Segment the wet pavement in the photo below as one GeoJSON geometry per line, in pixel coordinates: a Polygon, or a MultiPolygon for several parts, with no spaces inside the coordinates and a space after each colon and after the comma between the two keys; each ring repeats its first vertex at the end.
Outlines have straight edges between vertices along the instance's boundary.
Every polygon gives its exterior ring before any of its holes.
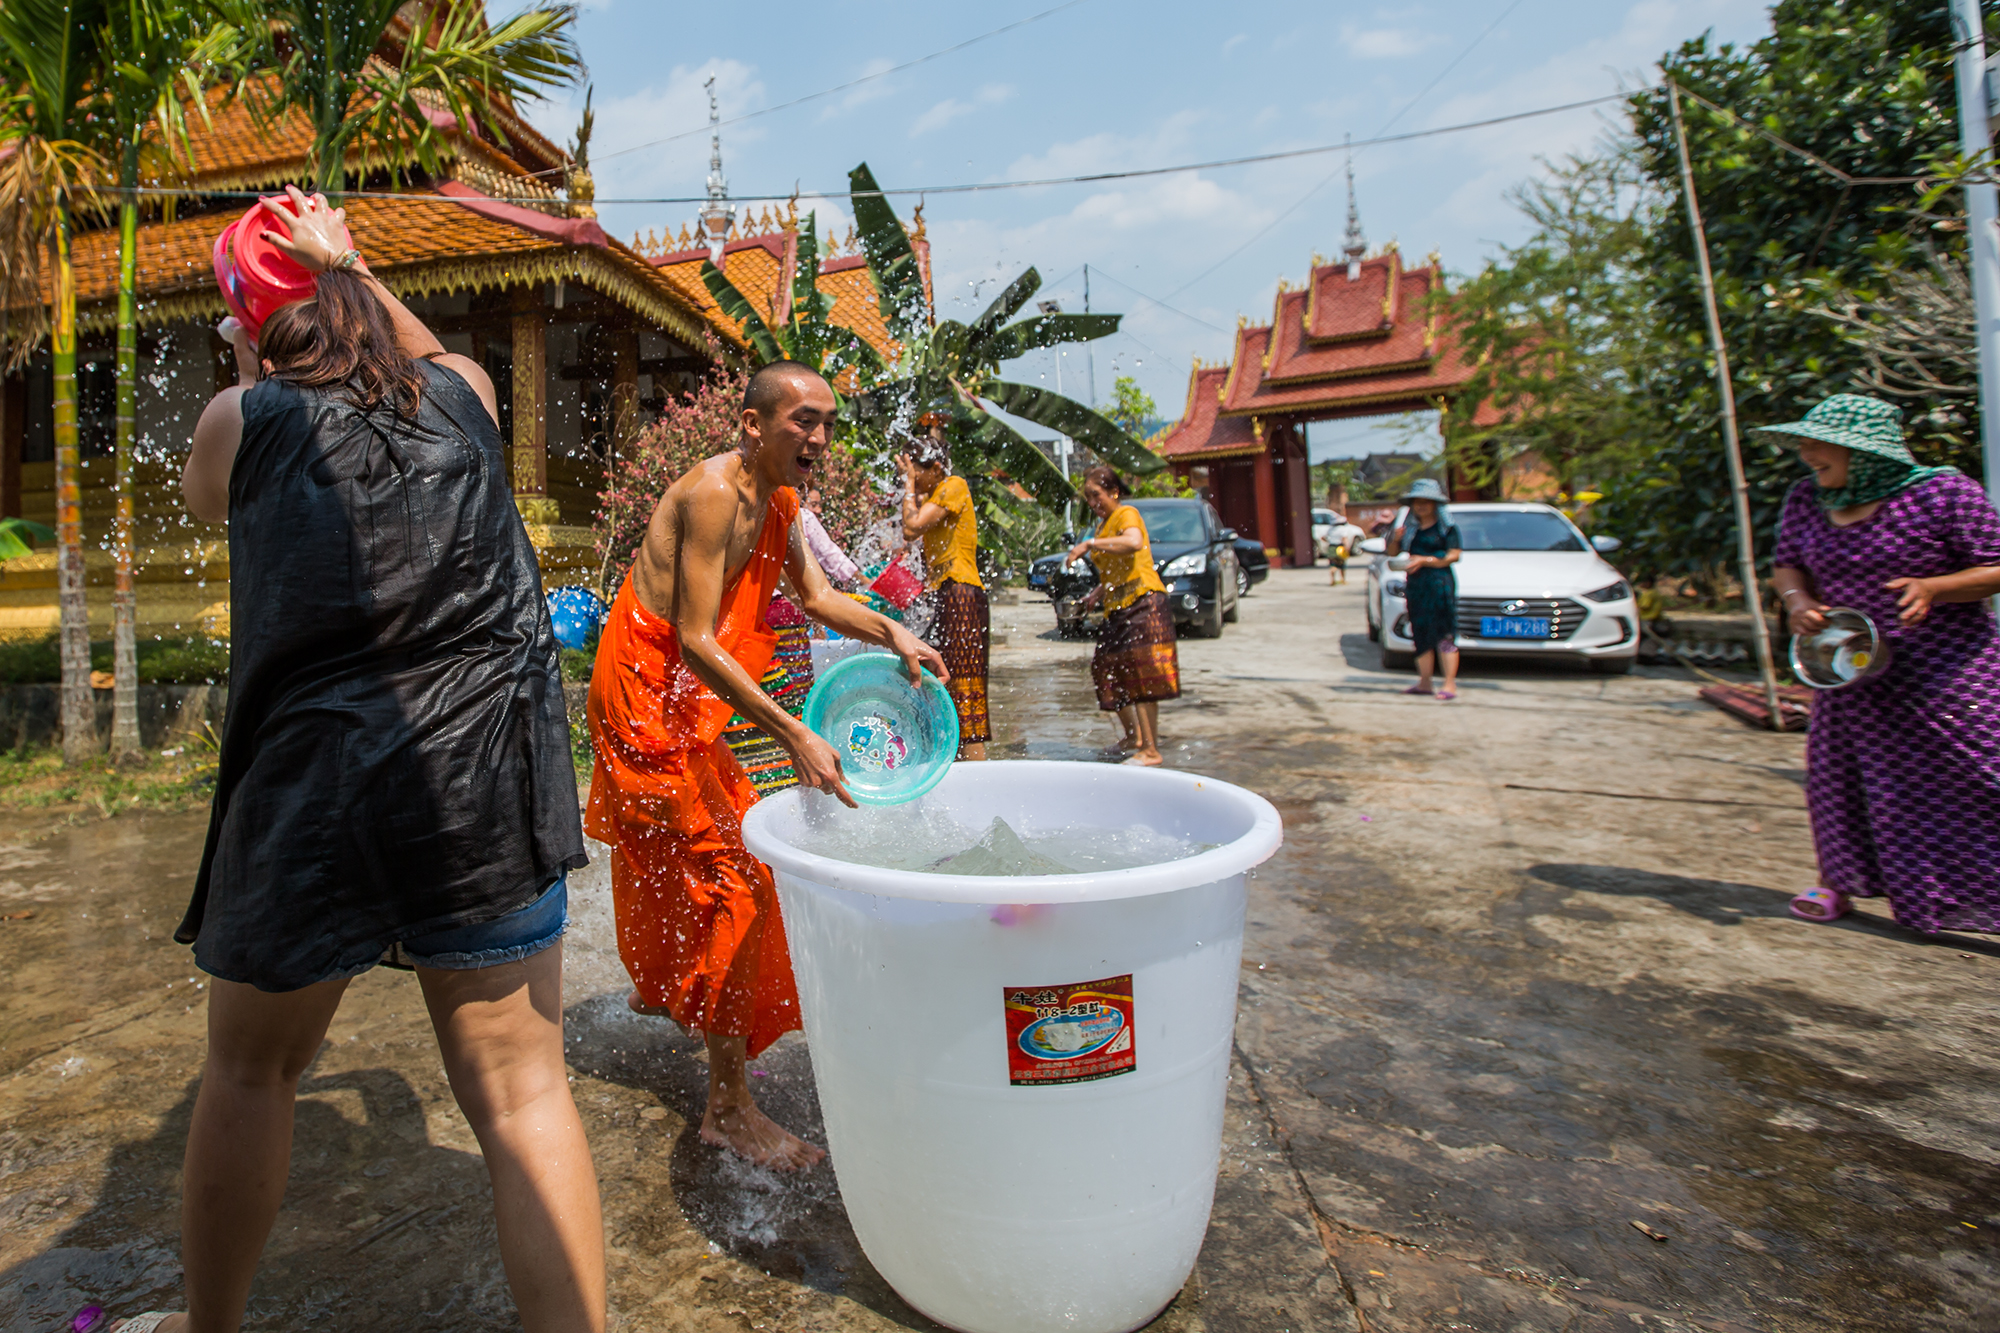
{"type": "MultiPolygon", "coordinates": [[[[1285,814],[1287,845],[1254,879],[1222,1177],[1207,1245],[1187,1290],[1154,1327],[1163,1333],[1356,1331],[2000,1329],[2000,1113],[1994,1100],[2000,944],[1981,937],[1922,938],[1894,928],[1879,902],[1830,927],[1792,920],[1784,901],[1813,877],[1800,791],[1803,738],[1756,733],[1700,703],[1677,671],[1607,678],[1564,667],[1472,664],[1457,702],[1407,697],[1363,634],[1358,588],[1328,590],[1323,572],[1277,571],[1220,640],[1182,642],[1186,697],[1161,711],[1170,762],[1255,787],[1285,814]]],[[[177,1303],[177,1169],[201,1054],[204,989],[172,935],[200,849],[204,817],[156,812],[67,828],[16,822],[0,861],[0,1329],[45,1333],[88,1298],[124,1312],[177,1303]]],[[[615,1326],[627,1330],[930,1329],[874,1274],[848,1228],[830,1171],[791,1181],[721,1158],[695,1138],[705,1076],[697,1044],[623,1009],[601,864],[575,877],[567,985],[575,1086],[604,1182],[615,1326]]],[[[292,1180],[251,1307],[250,1329],[513,1329],[477,1146],[450,1101],[413,980],[381,969],[357,981],[302,1089],[292,1180]]],[[[1093,759],[1114,734],[1090,703],[1087,644],[1055,641],[1045,603],[996,606],[995,747],[1002,756],[1093,759]]],[[[757,1063],[779,1119],[818,1132],[808,1051],[795,1034],[757,1063]]]]}

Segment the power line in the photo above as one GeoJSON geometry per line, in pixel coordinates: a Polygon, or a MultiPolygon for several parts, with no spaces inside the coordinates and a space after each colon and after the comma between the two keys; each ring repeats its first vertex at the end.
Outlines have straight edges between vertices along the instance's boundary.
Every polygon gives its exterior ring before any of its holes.
{"type": "MultiPolygon", "coordinates": [[[[1171,299],[1201,282],[1246,252],[1336,179],[1341,173],[1337,170],[1318,183],[1264,227],[1228,255],[1170,294],[1171,299]]],[[[1407,103],[1378,130],[1375,139],[1363,143],[1382,142],[1382,136],[1431,92],[1492,32],[1519,7],[1523,0],[1513,0],[1512,4],[1443,68],[1429,84],[1407,103]]]]}
{"type": "Polygon", "coordinates": [[[1108,279],[1150,303],[1190,321],[1219,332],[1227,334],[1231,331],[1192,315],[1148,294],[1109,272],[1099,269],[1096,276],[1108,279]]]}
{"type": "MultiPolygon", "coordinates": [[[[708,124],[649,142],[598,155],[595,160],[601,161],[677,141],[710,133],[712,128],[727,127],[824,98],[925,64],[1088,2],[1088,0],[1067,0],[1059,5],[893,67],[865,75],[833,87],[721,121],[713,127],[708,124]]],[[[768,196],[747,196],[753,199],[762,199],[768,196]]]]}
{"type": "MultiPolygon", "coordinates": [[[[1558,105],[1396,135],[1169,166],[1009,181],[882,188],[873,192],[860,192],[865,198],[977,193],[1145,178],[1274,162],[1404,142],[1500,125],[1629,99],[1633,92],[1620,92],[1558,105]]],[[[396,192],[347,191],[344,199],[379,199],[418,203],[485,202],[521,205],[527,202],[517,198],[470,195],[418,195],[396,192]]],[[[155,196],[256,199],[268,196],[270,191],[212,190],[195,187],[138,187],[130,193],[155,196]]],[[[596,206],[690,204],[707,203],[707,195],[597,198],[596,206]]],[[[830,199],[853,199],[854,190],[793,192],[731,195],[736,202],[783,202],[801,194],[830,199]]],[[[113,186],[97,192],[115,198],[127,192],[113,186]]]]}
{"type": "Polygon", "coordinates": [[[1488,36],[1525,1],[1515,0],[1495,20],[1466,46],[1451,62],[1447,64],[1431,82],[1389,120],[1377,133],[1384,133],[1425,98],[1432,91],[1488,36]]]}

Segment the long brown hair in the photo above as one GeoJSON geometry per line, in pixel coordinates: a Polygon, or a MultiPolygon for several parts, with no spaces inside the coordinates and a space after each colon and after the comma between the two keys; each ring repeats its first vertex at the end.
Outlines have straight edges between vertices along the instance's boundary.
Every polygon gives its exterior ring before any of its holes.
{"type": "Polygon", "coordinates": [[[413,358],[399,347],[389,314],[361,277],[347,270],[329,269],[316,275],[316,296],[282,306],[264,322],[258,342],[259,356],[272,363],[272,377],[306,387],[343,386],[363,408],[371,408],[388,398],[397,412],[415,415],[424,379],[413,358]]]}

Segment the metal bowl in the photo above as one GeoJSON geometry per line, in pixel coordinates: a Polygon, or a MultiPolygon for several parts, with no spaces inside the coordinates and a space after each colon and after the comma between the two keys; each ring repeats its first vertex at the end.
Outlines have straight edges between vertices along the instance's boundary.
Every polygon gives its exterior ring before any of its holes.
{"type": "Polygon", "coordinates": [[[1838,607],[1826,611],[1827,626],[1814,634],[1795,634],[1790,640],[1789,659],[1795,677],[1807,686],[1822,690],[1839,689],[1879,675],[1889,667],[1893,651],[1869,616],[1854,608],[1838,607]]]}

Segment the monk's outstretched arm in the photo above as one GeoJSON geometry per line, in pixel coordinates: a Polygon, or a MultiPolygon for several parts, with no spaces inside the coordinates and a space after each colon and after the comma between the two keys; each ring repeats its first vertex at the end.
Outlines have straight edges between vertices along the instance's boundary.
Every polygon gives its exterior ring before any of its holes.
{"type": "MultiPolygon", "coordinates": [[[[789,752],[802,785],[831,792],[851,806],[856,805],[844,788],[839,762],[830,747],[768,697],[746,670],[717,642],[716,631],[727,569],[728,545],[739,501],[735,486],[718,476],[700,479],[683,501],[678,554],[649,552],[656,561],[663,557],[674,561],[676,585],[673,621],[681,660],[705,686],[789,752]]],[[[663,539],[655,527],[646,538],[649,544],[663,539]]]]}
{"type": "Polygon", "coordinates": [[[949,672],[937,650],[919,640],[900,625],[833,588],[808,546],[801,526],[795,521],[787,540],[787,574],[800,596],[801,609],[811,618],[847,636],[887,648],[903,659],[913,686],[920,684],[921,670],[926,666],[942,681],[949,681],[949,672]]]}

